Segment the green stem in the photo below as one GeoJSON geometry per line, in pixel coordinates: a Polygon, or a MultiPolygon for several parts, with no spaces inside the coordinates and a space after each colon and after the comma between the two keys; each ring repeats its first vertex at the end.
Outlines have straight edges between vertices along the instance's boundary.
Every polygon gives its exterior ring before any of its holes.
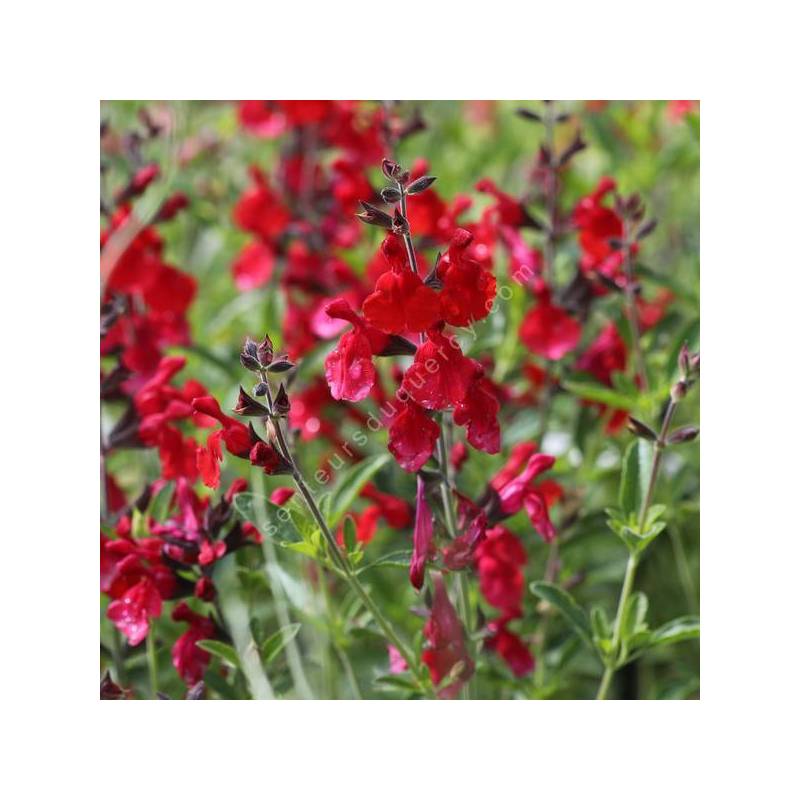
{"type": "MultiPolygon", "coordinates": [[[[352,569],[349,562],[343,555],[300,470],[286,441],[279,417],[272,416],[273,425],[279,447],[283,456],[290,465],[294,482],[321,531],[327,545],[331,559],[342,576],[370,613],[387,640],[396,648],[406,662],[421,690],[427,692],[427,684],[410,648],[399,636],[365,589],[352,569]]],[[[262,374],[262,379],[268,387],[266,397],[271,412],[272,406],[272,399],[265,370],[262,374]]]]}
{"type": "Polygon", "coordinates": [[[605,699],[611,680],[619,665],[618,658],[618,652],[620,644],[622,619],[634,582],[638,558],[630,553],[628,560],[622,588],[620,594],[612,635],[611,661],[606,665],[596,699],[601,700],[605,699]]]}
{"type": "Polygon", "coordinates": [[[154,699],[158,696],[158,671],[155,636],[152,624],[148,632],[146,648],[149,677],[152,695],[154,699]]]}

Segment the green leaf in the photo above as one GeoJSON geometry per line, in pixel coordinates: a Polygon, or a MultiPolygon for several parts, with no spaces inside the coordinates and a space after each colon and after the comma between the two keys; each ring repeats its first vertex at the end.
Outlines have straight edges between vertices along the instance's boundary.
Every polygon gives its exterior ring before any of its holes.
{"type": "Polygon", "coordinates": [[[388,566],[406,569],[409,567],[412,555],[412,551],[405,550],[403,551],[397,551],[386,554],[366,564],[358,570],[357,575],[375,567],[384,566],[388,566]]]}
{"type": "Polygon", "coordinates": [[[647,648],[676,643],[682,641],[699,638],[700,634],[700,621],[698,617],[694,616],[685,616],[672,620],[651,633],[647,643],[647,648]]]}
{"type": "Polygon", "coordinates": [[[619,505],[626,514],[636,514],[641,506],[646,494],[652,468],[654,452],[652,443],[643,439],[637,439],[629,444],[624,456],[619,491],[619,505]]]}
{"type": "Polygon", "coordinates": [[[199,640],[196,643],[201,649],[221,659],[229,665],[241,670],[241,664],[237,653],[234,647],[216,640],[199,640]]]}
{"type": "Polygon", "coordinates": [[[282,507],[270,502],[266,497],[248,492],[243,492],[236,495],[233,500],[233,507],[239,515],[256,526],[263,535],[282,547],[286,547],[293,543],[301,542],[302,538],[292,520],[291,513],[282,507]]]}
{"type": "Polygon", "coordinates": [[[648,603],[647,597],[641,592],[633,592],[628,599],[623,612],[620,629],[620,636],[622,647],[621,657],[623,661],[631,647],[631,642],[636,635],[645,633],[647,629],[646,618],[648,603]]]}
{"type": "Polygon", "coordinates": [[[167,518],[174,491],[174,486],[171,482],[167,482],[156,495],[151,498],[147,511],[148,516],[159,523],[167,518]]]}
{"type": "Polygon", "coordinates": [[[634,410],[637,406],[639,400],[637,396],[622,393],[592,380],[578,379],[565,379],[561,383],[566,390],[582,398],[628,411],[634,410]]]}
{"type": "Polygon", "coordinates": [[[363,488],[372,477],[376,473],[389,461],[390,456],[387,452],[369,457],[347,469],[340,477],[331,493],[331,510],[327,520],[331,528],[335,528],[345,513],[349,510],[363,488]]]}
{"type": "Polygon", "coordinates": [[[261,646],[260,650],[262,659],[265,665],[271,663],[280,653],[297,635],[301,627],[301,623],[293,623],[285,626],[265,640],[261,646]]]}
{"type": "Polygon", "coordinates": [[[589,621],[585,612],[569,593],[554,584],[543,581],[539,581],[531,583],[530,588],[533,593],[559,610],[579,636],[591,647],[593,646],[592,637],[592,632],[589,621]]]}
{"type": "Polygon", "coordinates": [[[355,522],[352,516],[347,515],[344,520],[344,542],[346,550],[348,554],[353,553],[356,549],[358,543],[357,540],[357,531],[355,522]]]}

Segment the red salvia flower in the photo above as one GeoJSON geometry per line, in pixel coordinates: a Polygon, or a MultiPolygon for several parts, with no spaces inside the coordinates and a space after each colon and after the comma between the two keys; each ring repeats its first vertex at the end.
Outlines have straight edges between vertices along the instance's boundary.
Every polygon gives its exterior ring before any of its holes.
{"type": "Polygon", "coordinates": [[[425,487],[423,479],[418,475],[417,480],[416,509],[413,545],[413,553],[410,565],[410,581],[417,590],[421,589],[424,582],[426,562],[435,554],[435,548],[433,542],[433,516],[425,497],[425,487]]]}
{"type": "Polygon", "coordinates": [[[480,373],[481,369],[477,362],[464,356],[455,338],[449,338],[432,329],[427,341],[419,347],[415,355],[414,361],[405,374],[400,388],[418,404],[428,409],[439,410],[455,407],[463,400],[472,382],[480,373]]]}
{"type": "Polygon", "coordinates": [[[449,324],[457,326],[468,326],[474,321],[484,319],[490,312],[496,292],[496,278],[474,260],[468,257],[466,252],[473,240],[473,234],[464,229],[458,229],[453,236],[448,252],[440,261],[437,270],[442,283],[441,299],[442,317],[449,324]]]}
{"type": "Polygon", "coordinates": [[[467,430],[467,440],[474,447],[487,453],[494,454],[500,452],[501,436],[500,426],[497,420],[500,405],[490,382],[484,378],[480,378],[472,383],[461,402],[456,406],[453,415],[453,419],[456,424],[466,426],[467,430]]]}
{"type": "Polygon", "coordinates": [[[156,586],[150,578],[145,575],[119,598],[108,605],[107,616],[126,637],[130,646],[135,646],[145,639],[149,630],[150,619],[160,616],[162,608],[162,599],[156,586]]]}
{"type": "Polygon", "coordinates": [[[216,634],[216,627],[212,620],[193,612],[186,603],[180,602],[172,612],[172,620],[188,623],[189,627],[176,641],[172,649],[172,661],[179,675],[188,686],[192,686],[201,680],[210,660],[210,654],[198,647],[196,643],[201,640],[214,638],[216,634]]]}
{"type": "Polygon", "coordinates": [[[433,453],[440,434],[439,425],[428,416],[422,408],[413,402],[408,402],[393,418],[389,428],[389,437],[388,448],[401,467],[410,472],[415,472],[421,468],[433,453]]]}
{"type": "Polygon", "coordinates": [[[537,305],[527,313],[520,327],[520,339],[531,352],[546,359],[557,360],[576,348],[581,338],[581,325],[561,308],[551,303],[549,291],[543,289],[539,294],[537,305]]]}
{"type": "Polygon", "coordinates": [[[454,699],[462,687],[474,673],[474,666],[467,649],[463,627],[449,598],[441,575],[434,575],[433,600],[430,616],[423,630],[429,645],[422,653],[422,660],[428,668],[435,686],[452,675],[454,679],[438,693],[441,699],[454,699]],[[453,671],[458,664],[459,670],[454,676],[453,671]]]}

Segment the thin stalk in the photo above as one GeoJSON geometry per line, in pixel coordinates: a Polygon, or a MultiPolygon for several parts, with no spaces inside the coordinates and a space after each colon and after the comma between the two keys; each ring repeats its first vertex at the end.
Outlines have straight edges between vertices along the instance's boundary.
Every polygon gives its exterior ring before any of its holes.
{"type": "Polygon", "coordinates": [[[151,690],[153,698],[156,698],[159,690],[158,681],[158,672],[156,648],[155,636],[152,624],[147,635],[146,646],[148,669],[151,690]]]}
{"type": "MultiPolygon", "coordinates": [[[[416,256],[411,237],[410,232],[402,235],[412,270],[416,275],[419,271],[416,256]]],[[[401,197],[400,201],[401,207],[401,215],[407,220],[407,196],[405,187],[398,185],[401,197]]]]}
{"type": "MultiPolygon", "coordinates": [[[[302,699],[313,699],[313,693],[303,667],[302,659],[296,640],[294,636],[286,646],[287,663],[295,689],[302,699]]],[[[269,586],[273,597],[277,619],[281,629],[291,625],[292,621],[285,591],[280,581],[269,580],[269,586]]],[[[266,558],[268,565],[279,566],[278,558],[276,549],[269,537],[265,537],[262,548],[266,558]]],[[[263,473],[255,468],[254,486],[263,494],[264,490],[263,473]]],[[[263,509],[257,505],[256,510],[259,519],[263,521],[262,527],[266,529],[266,521],[263,517],[263,509]]]]}
{"type": "MultiPolygon", "coordinates": [[[[634,582],[636,569],[639,557],[631,553],[628,560],[625,576],[619,600],[613,629],[611,655],[613,662],[609,662],[605,668],[596,699],[605,699],[611,680],[618,666],[618,652],[620,643],[622,618],[634,582]]],[[[648,513],[654,494],[656,484],[662,461],[662,456],[669,430],[676,406],[675,402],[671,398],[665,412],[660,432],[656,442],[654,459],[647,490],[640,511],[638,526],[639,532],[643,532],[648,513]]]]}
{"type": "Polygon", "coordinates": [[[596,699],[601,700],[606,699],[607,692],[612,678],[616,671],[618,652],[620,643],[622,618],[633,586],[638,558],[630,553],[628,560],[622,588],[620,594],[612,635],[612,655],[614,662],[606,665],[596,699]]]}
{"type": "Polygon", "coordinates": [[[267,386],[266,397],[280,451],[289,464],[294,482],[325,539],[331,559],[339,572],[370,613],[387,640],[394,645],[405,661],[421,689],[425,691],[425,680],[408,645],[402,640],[358,579],[357,575],[353,572],[348,560],[343,556],[337,542],[317,504],[297,464],[284,436],[280,419],[272,414],[272,398],[266,372],[261,371],[262,380],[267,386]]]}
{"type": "Polygon", "coordinates": [[[634,289],[634,274],[630,251],[630,246],[626,238],[623,250],[624,257],[623,266],[626,278],[625,287],[626,310],[631,329],[632,343],[637,374],[643,391],[647,392],[649,388],[643,353],[641,346],[641,328],[639,320],[634,289]]]}
{"type": "Polygon", "coordinates": [[[547,112],[544,119],[545,131],[545,143],[549,156],[548,162],[549,170],[548,183],[546,189],[546,198],[548,222],[548,230],[543,253],[543,270],[545,279],[548,284],[552,284],[554,277],[555,247],[556,230],[558,221],[557,198],[557,184],[558,176],[555,161],[555,123],[556,113],[555,104],[551,101],[546,103],[547,112]]]}

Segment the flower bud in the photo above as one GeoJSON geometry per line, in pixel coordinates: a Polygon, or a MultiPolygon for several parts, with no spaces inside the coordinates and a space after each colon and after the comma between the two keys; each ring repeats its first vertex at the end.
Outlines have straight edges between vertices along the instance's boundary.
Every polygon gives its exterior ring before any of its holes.
{"type": "Polygon", "coordinates": [[[239,395],[237,405],[233,408],[234,413],[244,416],[255,416],[260,417],[268,415],[268,409],[263,405],[247,394],[241,386],[239,388],[239,395]]]}
{"type": "Polygon", "coordinates": [[[366,224],[373,225],[387,229],[392,229],[392,217],[374,206],[364,201],[358,201],[364,210],[355,216],[366,224]]]}
{"type": "Polygon", "coordinates": [[[257,346],[257,350],[256,355],[259,362],[262,366],[266,366],[270,364],[273,358],[274,348],[269,335],[265,334],[264,338],[257,346]]]}
{"type": "Polygon", "coordinates": [[[289,399],[284,384],[281,383],[273,403],[273,409],[276,414],[283,416],[288,414],[291,408],[289,399]]]}
{"type": "Polygon", "coordinates": [[[684,380],[680,380],[671,387],[670,395],[672,400],[677,403],[685,397],[688,391],[688,383],[684,380]]]}
{"type": "Polygon", "coordinates": [[[628,420],[627,425],[628,430],[636,436],[651,441],[656,441],[658,435],[651,428],[642,422],[631,416],[628,420]]]}
{"type": "Polygon", "coordinates": [[[695,426],[685,426],[676,430],[667,437],[667,445],[679,444],[693,441],[699,434],[699,428],[695,426]]]}
{"type": "Polygon", "coordinates": [[[407,189],[407,194],[412,195],[417,194],[422,192],[429,188],[437,178],[433,176],[424,176],[417,179],[410,184],[407,189]]]}
{"type": "Polygon", "coordinates": [[[254,389],[255,396],[261,397],[266,396],[268,389],[268,384],[262,381],[257,384],[254,389]]]}
{"type": "Polygon", "coordinates": [[[270,364],[267,369],[271,373],[282,373],[294,368],[295,364],[289,360],[284,356],[270,364]]]}
{"type": "Polygon", "coordinates": [[[388,204],[393,204],[399,202],[401,199],[401,192],[397,189],[393,187],[387,187],[381,190],[381,196],[384,202],[388,204]]]}

